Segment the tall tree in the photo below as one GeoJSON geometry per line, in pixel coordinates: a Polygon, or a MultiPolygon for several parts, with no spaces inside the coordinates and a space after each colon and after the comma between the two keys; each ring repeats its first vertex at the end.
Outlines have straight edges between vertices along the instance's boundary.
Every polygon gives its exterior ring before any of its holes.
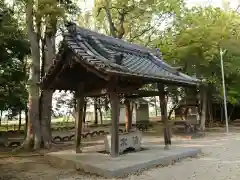
{"type": "Polygon", "coordinates": [[[31,47],[31,53],[32,59],[30,67],[29,84],[29,91],[28,112],[29,121],[28,124],[28,129],[27,136],[23,144],[23,147],[30,148],[30,144],[34,144],[34,148],[36,149],[40,148],[42,137],[39,115],[39,89],[38,84],[40,81],[40,47],[39,43],[40,35],[40,26],[39,22],[36,23],[36,27],[34,29],[34,1],[32,0],[28,0],[26,4],[26,19],[28,35],[31,47]]]}
{"type": "Polygon", "coordinates": [[[8,111],[10,116],[12,117],[18,114],[22,110],[26,109],[27,89],[26,90],[27,75],[28,71],[27,70],[27,61],[26,56],[29,52],[29,46],[26,35],[23,29],[18,26],[18,20],[16,15],[14,14],[13,9],[10,8],[1,0],[0,5],[1,9],[0,10],[0,106],[1,116],[3,111],[8,111]]]}
{"type": "Polygon", "coordinates": [[[152,38],[157,36],[157,32],[159,32],[159,26],[166,26],[166,20],[173,18],[180,13],[183,6],[183,0],[173,0],[156,0],[158,1],[150,0],[147,1],[143,0],[95,0],[94,13],[95,18],[96,16],[96,26],[104,30],[108,34],[114,37],[121,39],[123,38],[131,42],[136,42],[140,43],[144,45],[148,45],[152,38]]]}
{"type": "Polygon", "coordinates": [[[58,25],[66,19],[65,13],[68,10],[73,9],[72,2],[70,1],[44,0],[28,0],[23,2],[26,8],[26,14],[27,30],[29,39],[31,46],[31,51],[32,59],[30,69],[31,67],[29,82],[29,118],[28,133],[26,139],[21,147],[27,148],[31,148],[32,143],[34,145],[34,149],[39,149],[43,144],[43,147],[48,148],[51,146],[51,125],[52,91],[40,90],[38,85],[44,75],[48,70],[52,62],[55,57],[55,53],[56,35],[58,25]]]}
{"type": "Polygon", "coordinates": [[[240,33],[239,23],[240,21],[240,17],[236,12],[230,11],[224,11],[219,8],[208,7],[204,8],[200,7],[193,7],[195,8],[185,10],[174,22],[173,28],[166,30],[164,34],[159,38],[156,38],[153,42],[153,46],[159,47],[163,53],[164,58],[172,65],[181,66],[183,71],[184,72],[190,75],[196,75],[197,77],[206,79],[206,83],[208,86],[207,92],[208,96],[206,100],[211,101],[212,97],[219,100],[223,99],[221,81],[220,48],[228,50],[224,57],[224,64],[225,74],[228,96],[228,101],[232,103],[238,103],[240,99],[239,95],[240,89],[239,85],[236,82],[239,77],[239,62],[240,54],[236,47],[240,45],[239,37],[240,33]]]}

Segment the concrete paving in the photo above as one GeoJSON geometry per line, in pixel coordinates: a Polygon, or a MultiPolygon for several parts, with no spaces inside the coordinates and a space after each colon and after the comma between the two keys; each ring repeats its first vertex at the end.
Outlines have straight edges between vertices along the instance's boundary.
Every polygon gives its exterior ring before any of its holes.
{"type": "Polygon", "coordinates": [[[56,152],[48,153],[46,156],[50,163],[54,166],[60,167],[64,169],[70,169],[75,168],[79,170],[93,174],[99,175],[107,178],[118,177],[122,177],[130,173],[138,172],[138,171],[160,165],[164,166],[172,164],[177,161],[179,161],[183,158],[190,157],[196,157],[202,150],[198,147],[190,147],[172,146],[170,150],[164,150],[164,145],[159,145],[155,143],[144,143],[143,147],[145,150],[137,152],[125,154],[120,156],[116,158],[111,158],[108,154],[97,153],[104,148],[102,145],[84,148],[82,153],[77,154],[72,150],[68,150],[56,152]]]}

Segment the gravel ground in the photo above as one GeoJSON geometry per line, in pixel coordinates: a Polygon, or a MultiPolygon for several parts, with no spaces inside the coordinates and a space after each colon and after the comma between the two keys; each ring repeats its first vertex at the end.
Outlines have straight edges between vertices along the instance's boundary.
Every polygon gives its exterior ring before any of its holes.
{"type": "MultiPolygon", "coordinates": [[[[159,167],[143,171],[137,175],[131,175],[122,179],[135,180],[156,180],[160,179],[167,180],[185,180],[189,179],[194,180],[228,180],[226,179],[237,180],[240,176],[240,172],[238,168],[240,168],[240,155],[239,151],[240,147],[240,133],[235,133],[226,135],[222,133],[214,133],[203,139],[193,140],[181,142],[181,145],[201,146],[203,153],[197,158],[189,158],[170,166],[164,167],[159,167]]],[[[39,180],[43,179],[50,180],[86,180],[97,179],[101,180],[105,178],[93,176],[79,172],[76,172],[72,170],[67,170],[57,169],[45,163],[43,157],[23,158],[16,158],[4,158],[0,159],[0,180],[39,180]]]]}

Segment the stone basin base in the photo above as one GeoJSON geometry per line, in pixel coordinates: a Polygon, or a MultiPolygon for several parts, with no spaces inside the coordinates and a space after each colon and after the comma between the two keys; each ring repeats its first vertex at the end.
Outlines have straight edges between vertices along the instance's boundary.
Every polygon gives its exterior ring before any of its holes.
{"type": "MultiPolygon", "coordinates": [[[[99,148],[94,146],[90,149],[94,150],[91,153],[89,148],[81,153],[77,154],[72,150],[68,150],[56,152],[48,153],[46,156],[46,158],[53,166],[58,167],[65,169],[75,169],[109,178],[118,177],[122,177],[130,173],[134,173],[140,170],[153,167],[157,165],[161,165],[166,166],[171,164],[184,158],[191,157],[195,157],[201,152],[201,148],[190,147],[186,147],[172,146],[170,150],[164,150],[164,145],[149,145],[142,147],[148,149],[146,150],[122,155],[116,158],[111,158],[110,155],[95,152],[100,150],[99,148]]],[[[102,150],[104,150],[104,146],[102,146],[102,150]]]]}
{"type": "MultiPolygon", "coordinates": [[[[126,150],[130,148],[134,149],[136,151],[140,151],[141,149],[142,133],[137,131],[136,132],[132,132],[124,133],[119,134],[119,154],[121,154],[126,150]]],[[[106,152],[110,153],[111,155],[111,135],[107,135],[106,137],[105,135],[104,143],[106,152]]]]}

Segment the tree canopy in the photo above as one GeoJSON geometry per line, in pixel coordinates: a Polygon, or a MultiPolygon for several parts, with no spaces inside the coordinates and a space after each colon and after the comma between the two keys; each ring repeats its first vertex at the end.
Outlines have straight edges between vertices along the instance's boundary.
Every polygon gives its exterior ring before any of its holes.
{"type": "Polygon", "coordinates": [[[208,84],[214,87],[215,97],[222,98],[220,56],[220,48],[227,52],[223,56],[224,62],[224,66],[229,100],[233,103],[238,102],[239,98],[240,86],[236,83],[239,76],[240,54],[237,48],[240,44],[239,38],[240,30],[239,24],[240,20],[239,14],[233,11],[224,11],[219,8],[207,7],[208,8],[196,7],[190,9],[186,9],[179,17],[174,20],[174,24],[172,28],[167,30],[159,37],[152,42],[154,46],[159,47],[163,53],[164,59],[173,65],[181,66],[184,72],[191,75],[196,75],[197,77],[206,79],[208,84]]]}
{"type": "MultiPolygon", "coordinates": [[[[82,0],[64,0],[60,1],[54,0],[22,0],[14,1],[16,6],[7,6],[4,0],[0,0],[0,111],[11,111],[13,114],[18,111],[26,108],[28,92],[32,83],[28,79],[32,65],[38,65],[35,68],[37,75],[34,80],[33,84],[36,91],[32,91],[36,97],[43,96],[44,93],[39,91],[38,83],[51,64],[52,60],[55,56],[56,44],[55,40],[58,29],[66,20],[72,20],[78,18],[78,24],[87,27],[91,27],[96,31],[135,43],[152,48],[159,48],[162,53],[163,59],[173,66],[180,66],[183,72],[197,77],[205,80],[214,98],[221,100],[223,96],[222,95],[220,57],[220,47],[225,52],[223,56],[228,98],[229,102],[234,104],[240,102],[240,86],[238,82],[239,77],[240,55],[238,48],[240,44],[239,38],[240,32],[240,17],[239,13],[227,8],[223,10],[219,8],[209,7],[199,7],[187,8],[182,0],[94,0],[94,6],[92,10],[86,12],[81,11],[77,4],[82,0]],[[34,52],[30,55],[30,42],[32,47],[37,46],[34,52]],[[26,24],[26,18],[30,19],[31,24],[26,24]],[[28,12],[25,12],[26,7],[30,8],[28,12]],[[32,6],[28,6],[30,2],[32,6]]],[[[170,92],[169,95],[178,102],[178,97],[186,95],[183,89],[168,87],[170,92]]],[[[39,102],[35,101],[35,110],[39,111],[38,105],[42,98],[39,98],[39,102]]],[[[39,119],[46,116],[39,114],[39,119]]],[[[101,99],[98,104],[104,104],[101,99]]],[[[49,109],[47,105],[41,108],[49,109]]],[[[154,86],[148,86],[148,88],[154,88],[154,86]]],[[[52,104],[49,100],[48,104],[52,104]]],[[[49,112],[48,116],[52,116],[49,112]]]]}
{"type": "Polygon", "coordinates": [[[27,64],[26,57],[29,53],[29,44],[25,32],[21,29],[20,29],[18,25],[18,21],[14,15],[14,13],[12,9],[6,6],[6,4],[2,1],[0,1],[1,12],[0,31],[0,111],[6,110],[11,111],[12,115],[26,108],[27,100],[27,93],[26,84],[28,76],[27,71],[27,64]]]}

